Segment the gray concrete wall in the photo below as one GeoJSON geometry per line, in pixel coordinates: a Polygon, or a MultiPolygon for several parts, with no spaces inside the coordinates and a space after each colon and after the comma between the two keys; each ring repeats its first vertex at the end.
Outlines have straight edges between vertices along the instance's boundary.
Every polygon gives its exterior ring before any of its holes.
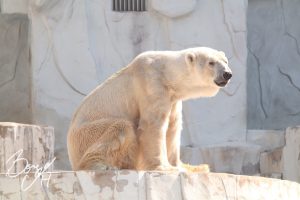
{"type": "Polygon", "coordinates": [[[300,125],[300,24],[300,0],[249,0],[248,13],[248,62],[247,77],[248,125],[248,129],[283,129],[289,126],[300,125]]]}
{"type": "Polygon", "coordinates": [[[31,98],[30,96],[31,86],[30,80],[31,72],[29,64],[29,55],[28,32],[28,25],[29,21],[27,16],[22,14],[0,14],[0,121],[11,121],[25,123],[30,123],[32,118],[31,113],[31,98]]]}

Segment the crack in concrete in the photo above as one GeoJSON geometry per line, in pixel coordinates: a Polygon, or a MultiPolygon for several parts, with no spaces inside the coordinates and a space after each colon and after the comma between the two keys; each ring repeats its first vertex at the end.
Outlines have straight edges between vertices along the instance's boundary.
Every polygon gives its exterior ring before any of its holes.
{"type": "Polygon", "coordinates": [[[236,33],[247,33],[247,31],[245,30],[237,30],[233,29],[233,32],[236,33]]]}
{"type": "Polygon", "coordinates": [[[299,93],[300,91],[300,87],[296,85],[293,81],[291,76],[288,74],[282,71],[283,70],[279,67],[281,66],[278,66],[278,69],[280,73],[281,74],[287,78],[292,86],[296,89],[298,90],[299,93]]]}
{"type": "Polygon", "coordinates": [[[224,182],[223,178],[222,177],[218,178],[221,179],[221,180],[225,194],[226,194],[226,200],[227,200],[231,199],[228,197],[230,196],[229,193],[228,193],[225,185],[226,185],[224,182]]]}
{"type": "MultiPolygon", "coordinates": [[[[50,200],[49,194],[48,193],[48,189],[47,184],[45,187],[43,180],[43,179],[41,176],[40,179],[41,187],[44,193],[44,197],[48,200],[50,200]]],[[[51,178],[51,173],[50,176],[51,178]]]]}
{"type": "Polygon", "coordinates": [[[290,116],[298,116],[300,113],[300,111],[297,112],[288,114],[290,116]]]}
{"type": "Polygon", "coordinates": [[[105,25],[106,27],[110,37],[109,37],[113,48],[119,56],[124,66],[125,65],[127,64],[125,62],[122,55],[118,49],[117,45],[115,43],[111,37],[112,36],[115,34],[112,34],[108,24],[106,13],[106,10],[103,5],[103,14],[105,25]]]}
{"type": "MultiPolygon", "coordinates": [[[[283,70],[279,67],[281,66],[277,66],[280,74],[281,74],[287,78],[292,86],[300,92],[300,87],[296,85],[293,81],[291,76],[288,74],[282,71],[283,70]]],[[[298,111],[294,113],[290,113],[287,115],[292,116],[298,116],[300,113],[300,111],[298,111]]]]}
{"type": "Polygon", "coordinates": [[[299,44],[297,38],[292,35],[288,32],[286,31],[285,35],[288,36],[288,37],[293,39],[296,45],[297,53],[300,57],[300,49],[299,44]]]}
{"type": "Polygon", "coordinates": [[[47,32],[48,28],[46,25],[46,20],[45,16],[42,16],[41,19],[43,22],[45,24],[48,38],[48,42],[45,56],[44,57],[44,58],[39,66],[39,68],[37,70],[38,74],[40,74],[41,70],[45,64],[48,59],[49,59],[50,55],[50,49],[52,49],[52,46],[53,42],[50,34],[48,30],[47,32]]]}
{"type": "Polygon", "coordinates": [[[229,24],[227,20],[226,14],[225,13],[225,9],[224,0],[221,0],[222,9],[223,21],[224,24],[226,28],[229,35],[232,46],[233,52],[234,54],[240,62],[241,62],[241,61],[238,55],[237,50],[234,44],[234,41],[231,29],[229,24]]]}
{"type": "Polygon", "coordinates": [[[261,108],[263,112],[265,118],[268,118],[268,115],[264,106],[263,101],[263,93],[262,89],[261,76],[261,65],[259,59],[250,48],[249,46],[248,48],[248,52],[254,57],[257,64],[258,76],[259,89],[260,93],[260,102],[261,108]]]}
{"type": "Polygon", "coordinates": [[[69,81],[64,74],[61,68],[58,63],[54,44],[53,36],[50,31],[50,28],[48,24],[48,21],[45,17],[43,21],[47,31],[49,38],[50,36],[50,41],[52,41],[52,45],[50,47],[52,53],[52,57],[53,59],[54,65],[57,71],[63,80],[72,90],[78,94],[83,96],[87,96],[88,95],[84,93],[75,88],[69,81]]]}
{"type": "Polygon", "coordinates": [[[14,69],[12,77],[9,79],[0,84],[0,88],[11,82],[15,79],[17,67],[17,60],[14,65],[14,69]]]}
{"type": "Polygon", "coordinates": [[[235,90],[231,93],[222,88],[221,91],[226,94],[226,95],[230,97],[235,95],[239,89],[241,85],[241,83],[239,83],[235,90]]]}
{"type": "Polygon", "coordinates": [[[88,39],[88,51],[90,54],[94,63],[95,68],[97,76],[97,81],[98,83],[100,79],[101,81],[101,74],[104,74],[102,68],[101,70],[100,64],[97,59],[94,53],[94,51],[91,43],[92,43],[93,38],[89,26],[90,26],[89,24],[90,14],[88,6],[88,2],[86,0],[84,3],[85,10],[86,28],[87,31],[86,31],[88,39]]]}
{"type": "Polygon", "coordinates": [[[70,8],[70,10],[68,14],[68,19],[70,20],[72,17],[74,13],[74,4],[75,0],[72,0],[70,3],[70,5],[66,6],[66,8],[65,12],[67,13],[68,12],[67,9],[70,8]]]}
{"type": "Polygon", "coordinates": [[[300,46],[297,38],[291,34],[288,30],[288,28],[286,22],[285,10],[283,4],[283,0],[281,0],[280,3],[281,8],[282,12],[282,19],[284,24],[284,28],[285,32],[284,35],[287,36],[293,40],[294,40],[294,41],[296,45],[297,54],[300,56],[300,46]]]}
{"type": "MultiPolygon", "coordinates": [[[[13,75],[9,79],[5,81],[0,84],[0,88],[11,82],[15,79],[17,70],[18,63],[20,56],[22,48],[20,43],[21,31],[22,22],[20,22],[18,29],[18,39],[17,44],[18,42],[17,49],[17,57],[16,55],[13,71],[13,75]]],[[[9,31],[5,32],[8,33],[8,32],[9,31]]]]}
{"type": "MultiPolygon", "coordinates": [[[[300,56],[300,46],[297,38],[288,31],[288,27],[286,21],[285,8],[284,10],[283,0],[280,1],[280,5],[282,12],[281,11],[282,17],[282,19],[284,27],[284,36],[286,36],[290,38],[295,42],[297,54],[300,56]]],[[[300,87],[296,85],[293,81],[292,77],[288,74],[282,71],[281,67],[279,66],[277,66],[280,74],[286,77],[289,81],[292,86],[300,92],[300,87]]],[[[296,111],[298,112],[287,114],[290,116],[296,116],[300,114],[300,111],[296,111]]]]}

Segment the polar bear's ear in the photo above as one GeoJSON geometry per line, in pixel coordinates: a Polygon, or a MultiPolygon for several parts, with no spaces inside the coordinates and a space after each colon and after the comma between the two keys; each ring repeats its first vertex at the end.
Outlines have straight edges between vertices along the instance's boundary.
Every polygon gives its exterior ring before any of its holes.
{"type": "Polygon", "coordinates": [[[185,59],[187,64],[192,65],[196,62],[195,61],[196,57],[194,53],[189,52],[189,53],[186,54],[185,59]]]}

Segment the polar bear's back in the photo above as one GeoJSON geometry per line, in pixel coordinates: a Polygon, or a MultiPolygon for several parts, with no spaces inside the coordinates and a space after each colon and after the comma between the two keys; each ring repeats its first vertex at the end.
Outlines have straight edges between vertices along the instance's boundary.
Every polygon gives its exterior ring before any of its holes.
{"type": "Polygon", "coordinates": [[[103,118],[125,118],[131,120],[137,115],[137,106],[136,100],[133,89],[134,80],[130,74],[130,70],[122,70],[111,77],[102,84],[95,89],[84,99],[79,107],[76,111],[71,122],[73,127],[77,127],[84,123],[94,121],[103,118]]]}
{"type": "Polygon", "coordinates": [[[180,68],[185,65],[183,57],[185,51],[148,51],[138,55],[132,62],[118,72],[114,74],[89,94],[83,101],[75,113],[70,126],[77,127],[84,123],[94,121],[103,118],[124,118],[134,122],[139,114],[139,101],[142,101],[143,97],[146,93],[143,91],[147,90],[147,83],[152,89],[156,87],[152,85],[152,79],[161,78],[162,73],[168,74],[170,78],[177,76],[179,72],[183,71],[180,68]],[[170,69],[167,69],[166,66],[170,66],[170,69]],[[176,65],[178,69],[175,70],[176,65]],[[178,64],[182,62],[184,64],[178,64]]]}

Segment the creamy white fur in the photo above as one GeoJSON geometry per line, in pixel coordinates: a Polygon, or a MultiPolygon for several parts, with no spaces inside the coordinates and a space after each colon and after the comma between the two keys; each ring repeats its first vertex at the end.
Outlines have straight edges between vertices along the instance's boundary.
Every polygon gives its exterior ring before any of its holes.
{"type": "MultiPolygon", "coordinates": [[[[94,169],[110,167],[150,170],[163,170],[178,169],[186,166],[181,163],[179,158],[180,138],[182,123],[181,115],[182,109],[182,101],[193,98],[214,96],[220,89],[214,81],[225,71],[231,71],[228,67],[228,61],[223,52],[204,47],[199,47],[177,51],[151,51],[140,54],[127,66],[115,74],[99,86],[86,97],[74,115],[68,134],[68,149],[70,159],[73,169],[94,169]],[[213,67],[208,63],[214,62],[213,67]]],[[[207,167],[197,169],[206,171],[207,167]]],[[[192,170],[197,168],[187,167],[192,170]]]]}

